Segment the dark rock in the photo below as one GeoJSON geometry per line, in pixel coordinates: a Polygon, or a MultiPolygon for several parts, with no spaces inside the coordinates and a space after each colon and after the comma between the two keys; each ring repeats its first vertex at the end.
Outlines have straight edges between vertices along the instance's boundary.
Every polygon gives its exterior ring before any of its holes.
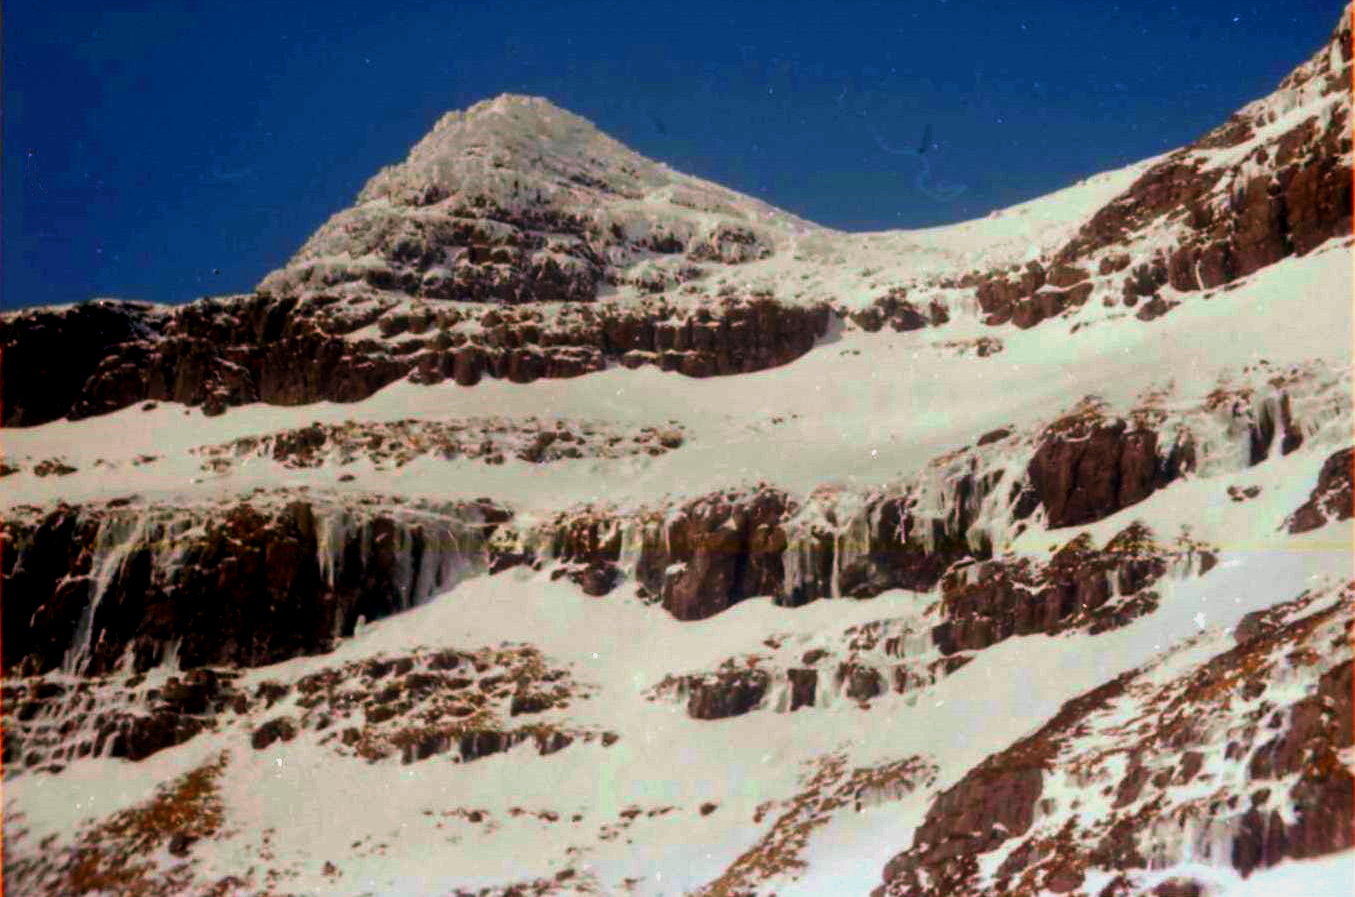
{"type": "MultiPolygon", "coordinates": [[[[250,401],[293,406],[318,401],[355,402],[406,376],[419,383],[437,383],[449,378],[466,387],[487,376],[527,383],[542,377],[569,377],[604,369],[608,357],[620,359],[636,350],[653,352],[655,322],[669,318],[668,308],[608,309],[586,325],[565,314],[543,326],[537,313],[503,309],[481,333],[417,335],[426,332],[432,316],[414,317],[378,304],[367,319],[341,315],[336,304],[265,293],[199,301],[165,311],[131,303],[100,301],[60,310],[24,312],[5,317],[0,335],[3,362],[4,426],[40,424],[63,416],[82,417],[110,412],[145,400],[182,402],[213,414],[250,401]],[[379,340],[349,341],[343,333],[377,322],[388,341],[406,332],[412,336],[397,343],[379,340]],[[52,366],[52,358],[64,358],[59,370],[52,366]]],[[[800,307],[760,298],[724,301],[710,325],[695,329],[694,351],[682,354],[671,368],[695,376],[741,373],[787,363],[808,351],[828,327],[828,306],[800,307]]],[[[548,261],[519,287],[503,281],[492,287],[518,302],[524,289],[551,293],[549,301],[579,299],[560,283],[557,269],[548,261]]],[[[654,363],[641,354],[638,363],[654,363]]]]}
{"type": "Polygon", "coordinates": [[[513,695],[510,704],[510,715],[514,716],[544,712],[554,706],[554,702],[549,695],[537,692],[520,692],[513,695]]]}
{"type": "Polygon", "coordinates": [[[96,748],[96,752],[107,742],[107,756],[124,758],[133,761],[140,761],[160,751],[186,742],[207,728],[207,724],[198,718],[183,716],[171,712],[159,711],[146,716],[121,716],[106,726],[100,734],[96,748]]]}
{"type": "MultiPolygon", "coordinates": [[[[88,570],[103,527],[129,527],[128,515],[153,515],[108,581],[91,623],[90,651],[79,659],[83,674],[109,672],[129,651],[139,672],[162,661],[169,643],[179,642],[178,659],[185,669],[233,664],[262,665],[330,649],[335,632],[350,634],[359,615],[375,621],[422,597],[411,593],[425,559],[436,564],[437,541],[446,538],[419,524],[378,516],[355,518],[339,549],[342,559],[332,583],[322,573],[322,552],[313,507],[303,501],[264,511],[245,503],[182,518],[146,510],[61,509],[31,525],[4,521],[3,644],[5,666],[12,670],[25,661],[36,673],[57,668],[74,640],[76,625],[92,597],[88,570]],[[179,564],[159,565],[155,559],[173,544],[179,564]],[[394,545],[404,543],[410,564],[398,565],[394,545]]],[[[486,504],[453,507],[451,526],[469,528],[466,563],[484,564],[486,557],[474,549],[476,527],[487,537],[502,516],[486,504]]],[[[210,698],[213,685],[187,677],[171,686],[167,699],[186,706],[210,698]]]]}
{"type": "Polygon", "coordinates": [[[711,677],[690,677],[687,682],[689,693],[687,705],[688,716],[700,720],[715,720],[744,714],[758,706],[766,694],[771,678],[762,670],[752,669],[717,673],[711,677]]]}
{"type": "Polygon", "coordinates": [[[788,678],[790,683],[790,703],[789,710],[793,712],[802,707],[811,707],[815,705],[818,674],[816,670],[812,669],[793,668],[787,671],[788,678]]]}
{"type": "Polygon", "coordinates": [[[1289,532],[1294,534],[1312,531],[1332,521],[1351,519],[1353,511],[1352,471],[1355,464],[1355,449],[1347,448],[1330,455],[1320,470],[1317,483],[1308,500],[1289,517],[1287,525],[1289,532]]]}
{"type": "Polygon", "coordinates": [[[767,489],[746,497],[710,496],[691,502],[663,526],[667,531],[666,538],[646,539],[637,567],[637,576],[645,587],[662,596],[663,606],[679,620],[695,620],[711,616],[750,596],[778,594],[783,581],[782,554],[786,544],[781,522],[788,512],[788,498],[782,493],[767,489]]]}
{"type": "Polygon", "coordinates": [[[251,737],[251,743],[255,750],[266,749],[277,741],[287,742],[296,737],[297,731],[296,723],[289,717],[284,716],[275,718],[265,723],[255,730],[251,737]]]}
{"type": "Polygon", "coordinates": [[[1027,469],[1028,477],[1046,511],[1048,525],[1052,528],[1088,523],[1105,517],[1140,501],[1181,474],[1179,460],[1170,455],[1159,458],[1156,432],[1130,428],[1122,421],[1095,420],[1066,430],[1056,425],[1046,431],[1027,469]]]}
{"type": "Polygon", "coordinates": [[[181,858],[186,857],[189,853],[193,844],[199,840],[198,836],[184,832],[177,832],[171,837],[167,848],[169,853],[173,856],[181,858]]]}
{"type": "Polygon", "coordinates": [[[1003,427],[986,433],[979,437],[977,444],[980,447],[1001,441],[1011,435],[1012,429],[1003,427]]]}

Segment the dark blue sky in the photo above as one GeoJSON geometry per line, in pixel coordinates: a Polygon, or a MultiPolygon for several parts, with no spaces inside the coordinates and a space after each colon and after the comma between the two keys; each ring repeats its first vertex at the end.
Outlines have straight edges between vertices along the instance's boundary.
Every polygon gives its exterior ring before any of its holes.
{"type": "Polygon", "coordinates": [[[1191,140],[1275,83],[1321,44],[1335,24],[1344,0],[1289,0],[1097,3],[1093,0],[917,0],[876,3],[586,2],[267,2],[68,0],[6,3],[4,44],[2,306],[71,302],[102,294],[169,302],[248,289],[287,258],[325,217],[346,205],[379,166],[398,161],[441,113],[505,91],[545,95],[645,154],[828,225],[852,230],[924,226],[974,217],[1191,140]],[[885,150],[917,147],[928,124],[939,146],[928,154],[932,184],[964,190],[918,189],[918,158],[885,150]]]}

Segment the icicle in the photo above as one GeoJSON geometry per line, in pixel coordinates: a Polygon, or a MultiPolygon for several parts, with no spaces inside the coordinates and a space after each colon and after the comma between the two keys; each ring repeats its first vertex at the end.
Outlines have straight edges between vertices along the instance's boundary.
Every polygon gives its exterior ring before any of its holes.
{"type": "Polygon", "coordinates": [[[766,701],[767,705],[773,712],[784,713],[789,711],[791,699],[791,689],[789,680],[782,671],[777,671],[770,685],[766,701]]]}
{"type": "Polygon", "coordinates": [[[783,595],[788,596],[794,595],[804,585],[804,577],[801,554],[803,547],[803,543],[799,538],[799,531],[788,535],[787,546],[782,555],[783,579],[783,595]]]}
{"type": "Polygon", "coordinates": [[[833,555],[829,586],[829,597],[836,599],[841,598],[840,577],[840,572],[842,552],[842,539],[840,530],[833,533],[833,555]]]}
{"type": "Polygon", "coordinates": [[[176,638],[165,642],[159,666],[168,674],[173,674],[181,672],[179,657],[179,652],[181,644],[181,639],[176,638]]]}
{"type": "Polygon", "coordinates": [[[637,570],[645,542],[646,523],[642,520],[629,520],[621,524],[622,531],[621,542],[618,564],[624,574],[633,578],[637,570]]]}
{"type": "Polygon", "coordinates": [[[348,539],[349,527],[349,519],[347,511],[337,506],[325,507],[325,512],[316,516],[316,531],[318,564],[322,580],[328,588],[333,589],[342,573],[343,550],[348,539]]]}
{"type": "Polygon", "coordinates": [[[71,643],[64,655],[62,671],[77,676],[87,661],[94,646],[94,622],[99,605],[104,595],[118,574],[134,546],[143,541],[151,512],[140,510],[132,513],[112,515],[101,522],[96,538],[92,566],[94,576],[89,599],[82,613],[71,643]]]}
{"type": "Polygon", "coordinates": [[[395,564],[394,574],[400,610],[410,609],[413,585],[413,553],[414,539],[412,527],[407,524],[403,525],[397,520],[394,535],[395,544],[394,548],[395,564]]]}

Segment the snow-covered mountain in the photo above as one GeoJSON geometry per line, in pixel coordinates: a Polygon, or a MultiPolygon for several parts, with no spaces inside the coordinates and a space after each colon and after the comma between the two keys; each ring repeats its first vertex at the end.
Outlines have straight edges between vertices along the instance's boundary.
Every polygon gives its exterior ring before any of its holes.
{"type": "Polygon", "coordinates": [[[506,95],[449,115],[251,293],[170,307],[106,300],[3,317],[3,562],[4,886],[14,894],[725,895],[1346,894],[1355,871],[1352,722],[1351,9],[1325,45],[1275,89],[1191,145],[973,222],[921,231],[838,233],[642,157],[544,99],[506,95]]]}

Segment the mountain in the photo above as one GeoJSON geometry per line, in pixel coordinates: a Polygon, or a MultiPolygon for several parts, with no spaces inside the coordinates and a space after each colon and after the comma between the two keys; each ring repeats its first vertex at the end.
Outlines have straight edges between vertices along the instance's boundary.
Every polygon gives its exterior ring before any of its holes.
{"type": "Polygon", "coordinates": [[[0,319],[4,508],[0,531],[5,886],[15,894],[731,895],[1346,894],[1355,865],[1352,717],[1351,8],[1327,43],[1271,92],[1190,145],[976,221],[922,231],[838,233],[644,158],[544,99],[506,95],[449,115],[251,292],[172,307],[108,300],[10,313],[0,319]]]}

